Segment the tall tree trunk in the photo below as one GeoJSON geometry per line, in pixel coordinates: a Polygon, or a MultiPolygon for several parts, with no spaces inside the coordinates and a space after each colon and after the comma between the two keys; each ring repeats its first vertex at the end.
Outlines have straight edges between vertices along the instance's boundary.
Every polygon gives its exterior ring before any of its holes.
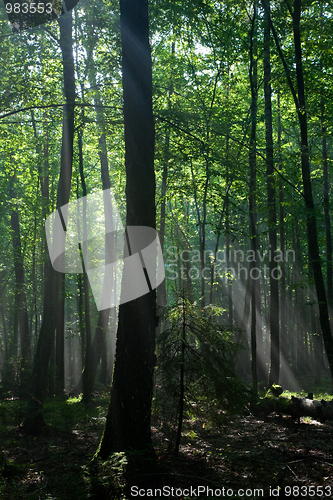
{"type": "Polygon", "coordinates": [[[5,377],[8,369],[9,352],[8,347],[8,337],[6,324],[5,313],[3,303],[0,307],[1,308],[1,312],[3,328],[4,348],[4,352],[5,356],[4,357],[4,369],[5,377]]]}
{"type": "MultiPolygon", "coordinates": [[[[241,321],[239,330],[241,332],[237,335],[236,342],[237,345],[244,346],[246,340],[247,343],[247,334],[246,332],[250,314],[251,298],[251,284],[252,286],[250,276],[247,281],[244,297],[244,307],[241,321]]],[[[235,369],[238,360],[242,351],[238,350],[235,355],[232,362],[233,369],[235,369]]]]}
{"type": "Polygon", "coordinates": [[[331,319],[332,316],[333,299],[332,284],[333,275],[332,270],[332,237],[330,219],[330,211],[329,188],[328,167],[326,127],[325,122],[325,106],[322,98],[321,109],[321,121],[322,143],[322,154],[323,176],[324,213],[325,221],[326,247],[326,253],[327,289],[327,296],[329,315],[331,319]]]}
{"type": "Polygon", "coordinates": [[[271,20],[270,23],[278,52],[284,67],[289,87],[293,96],[298,118],[300,128],[301,144],[301,164],[303,187],[303,192],[307,215],[307,236],[310,258],[312,262],[316,291],[319,305],[320,317],[320,321],[324,342],[326,352],[332,377],[333,379],[333,339],[329,320],[328,305],[323,276],[318,241],[317,223],[316,220],[312,189],[308,141],[307,116],[305,97],[305,91],[302,58],[301,35],[300,29],[301,9],[301,0],[294,0],[294,11],[292,12],[296,67],[296,71],[297,93],[294,87],[290,74],[286,60],[281,49],[277,34],[271,20]]]}
{"type": "Polygon", "coordinates": [[[54,388],[55,390],[55,394],[60,395],[64,394],[65,384],[64,376],[65,374],[64,351],[65,331],[64,333],[65,321],[65,274],[58,276],[59,281],[59,285],[58,298],[57,296],[58,303],[56,307],[57,311],[55,335],[56,333],[55,352],[55,384],[54,388]]]}
{"type": "MultiPolygon", "coordinates": [[[[225,217],[226,239],[226,262],[227,270],[230,269],[231,264],[230,259],[230,213],[229,192],[229,188],[226,193],[225,202],[225,217]]],[[[230,326],[233,326],[234,321],[233,308],[233,299],[232,295],[233,287],[232,289],[233,281],[231,274],[228,271],[227,280],[227,285],[228,307],[228,322],[230,326]]],[[[230,139],[228,134],[226,140],[226,181],[228,186],[230,182],[229,161],[229,145],[230,139]]],[[[229,89],[227,92],[227,96],[228,98],[229,89]]]]}
{"type": "MultiPolygon", "coordinates": [[[[91,69],[89,72],[89,78],[91,83],[96,90],[94,96],[94,101],[96,113],[97,123],[100,132],[99,143],[99,153],[101,169],[102,189],[105,190],[110,189],[111,183],[109,173],[109,167],[106,141],[105,122],[104,114],[102,108],[102,102],[98,90],[96,79],[96,70],[93,64],[93,60],[91,57],[91,69]]],[[[106,337],[110,314],[110,309],[109,309],[99,311],[98,320],[92,345],[91,374],[92,387],[95,379],[97,370],[101,358],[102,356],[102,362],[105,364],[107,348],[106,337]]],[[[102,372],[101,376],[105,383],[106,370],[104,366],[104,377],[102,372]]]]}
{"type": "Polygon", "coordinates": [[[317,227],[312,190],[310,168],[308,141],[307,118],[302,58],[300,25],[301,11],[301,0],[294,0],[293,26],[296,64],[296,74],[298,93],[298,109],[297,109],[301,135],[301,161],[305,203],[307,211],[307,228],[309,252],[311,260],[319,305],[321,326],[327,355],[330,367],[332,378],[333,376],[333,341],[328,312],[328,305],[321,265],[317,233],[317,227]]]}
{"type": "MultiPolygon", "coordinates": [[[[280,179],[279,186],[279,218],[280,240],[280,249],[282,256],[282,260],[280,264],[281,273],[280,286],[280,320],[281,324],[280,328],[281,356],[281,365],[280,382],[283,387],[287,387],[288,379],[288,361],[286,319],[286,276],[285,253],[285,241],[284,212],[284,196],[282,179],[280,179]]],[[[282,170],[281,134],[281,119],[280,96],[279,91],[277,96],[278,118],[277,116],[278,124],[278,154],[279,170],[282,170]]]]}
{"type": "MultiPolygon", "coordinates": [[[[99,153],[101,170],[102,190],[110,189],[111,183],[109,173],[109,169],[105,128],[105,120],[102,108],[102,102],[97,88],[96,75],[96,71],[94,65],[93,56],[91,53],[90,58],[90,65],[88,74],[90,85],[94,90],[94,101],[97,123],[100,135],[99,140],[99,153]]],[[[110,314],[110,309],[99,310],[98,319],[93,340],[91,344],[90,369],[89,378],[91,382],[90,385],[92,390],[97,371],[102,356],[105,364],[105,355],[107,351],[106,334],[108,326],[110,314]]],[[[83,378],[85,377],[86,365],[79,380],[71,394],[75,395],[81,392],[83,385],[83,378]]],[[[102,376],[102,381],[106,382],[106,377],[102,376]]],[[[106,375],[106,371],[104,366],[104,375],[106,375]]]]}
{"type": "MultiPolygon", "coordinates": [[[[32,397],[25,418],[24,427],[29,432],[39,433],[45,425],[43,417],[43,401],[46,390],[48,368],[55,331],[57,312],[55,306],[58,301],[62,275],[54,270],[48,258],[46,265],[43,310],[43,317],[33,365],[32,380],[32,397]]],[[[66,103],[63,110],[63,120],[61,162],[57,196],[57,209],[69,203],[72,170],[74,123],[75,88],[74,65],[72,47],[72,16],[71,12],[59,18],[60,32],[60,45],[63,61],[64,91],[66,103]]]]}
{"type": "Polygon", "coordinates": [[[21,363],[22,371],[21,376],[24,375],[23,371],[26,371],[29,359],[30,346],[29,327],[26,300],[26,295],[24,289],[24,284],[25,280],[24,275],[24,268],[23,257],[21,247],[21,240],[19,224],[19,215],[17,209],[13,209],[11,213],[11,223],[13,247],[14,259],[15,281],[15,301],[17,309],[18,317],[19,334],[21,347],[21,355],[22,359],[21,363]]]}
{"type": "MultiPolygon", "coordinates": [[[[165,147],[163,167],[162,181],[161,192],[161,199],[160,222],[159,235],[161,246],[162,252],[164,252],[165,230],[166,199],[167,184],[168,170],[170,138],[170,132],[168,126],[166,128],[165,143],[165,147]]],[[[157,287],[157,304],[160,308],[166,305],[166,282],[165,280],[157,287]]],[[[161,326],[161,322],[159,325],[159,331],[161,326]]]]}
{"type": "MultiPolygon", "coordinates": [[[[87,273],[85,267],[85,262],[87,262],[87,232],[86,209],[85,203],[83,206],[83,217],[82,221],[83,225],[83,241],[82,246],[80,245],[82,260],[82,266],[84,273],[83,279],[84,299],[84,318],[86,342],[85,361],[85,366],[83,374],[83,402],[89,402],[90,400],[92,388],[91,343],[91,326],[90,315],[89,292],[89,285],[87,273]]],[[[83,198],[87,196],[87,192],[83,164],[83,144],[82,142],[83,134],[82,129],[78,131],[79,168],[79,169],[83,198]]]]}
{"type": "MultiPolygon", "coordinates": [[[[155,228],[156,224],[155,207],[154,144],[154,123],[152,109],[152,71],[149,41],[148,5],[145,0],[120,0],[122,45],[123,91],[125,134],[126,196],[127,204],[126,226],[147,226],[155,228]]],[[[122,451],[130,448],[139,450],[152,449],[150,426],[151,405],[153,386],[153,375],[155,360],[156,292],[151,291],[142,297],[120,305],[115,364],[110,403],[104,432],[98,454],[105,459],[111,451],[122,451]]]]}
{"type": "MultiPolygon", "coordinates": [[[[324,97],[325,89],[322,84],[320,97],[321,105],[321,118],[322,152],[323,182],[324,214],[325,220],[326,246],[326,262],[327,284],[327,292],[328,310],[332,330],[333,299],[333,281],[332,258],[332,235],[330,219],[330,208],[329,185],[328,166],[327,143],[327,137],[325,105],[324,97]]],[[[321,3],[320,8],[320,23],[321,29],[323,22],[323,6],[321,3]]],[[[320,56],[320,69],[323,73],[323,53],[320,56]]]]}
{"type": "Polygon", "coordinates": [[[83,384],[82,367],[84,367],[85,362],[86,342],[86,336],[84,316],[84,294],[82,274],[78,274],[78,287],[79,293],[77,303],[78,314],[79,318],[78,329],[80,333],[81,339],[81,375],[79,381],[71,392],[70,394],[71,396],[75,395],[76,396],[81,393],[83,388],[83,384]]]}
{"type": "Polygon", "coordinates": [[[257,217],[256,210],[256,139],[257,117],[257,44],[256,26],[257,6],[255,1],[253,4],[253,11],[252,24],[250,34],[250,69],[249,73],[251,89],[251,132],[249,154],[250,177],[249,180],[249,225],[250,231],[251,247],[254,257],[251,263],[250,269],[251,291],[251,361],[252,383],[253,389],[257,392],[258,385],[257,362],[257,301],[258,295],[257,291],[259,284],[259,276],[255,275],[257,271],[257,258],[258,240],[256,222],[257,217]]]}
{"type": "Polygon", "coordinates": [[[182,329],[181,352],[180,366],[179,387],[178,415],[178,423],[176,435],[175,448],[175,455],[177,455],[179,451],[182,429],[184,406],[185,380],[185,358],[186,336],[186,319],[185,302],[185,298],[183,298],[183,314],[182,329]]]}
{"type": "Polygon", "coordinates": [[[277,278],[274,274],[274,269],[276,265],[273,258],[276,254],[277,244],[276,217],[276,212],[274,178],[273,136],[272,123],[271,88],[270,39],[270,0],[263,0],[265,10],[264,19],[264,83],[265,105],[266,152],[267,196],[268,220],[269,241],[271,256],[269,260],[270,282],[270,308],[269,319],[271,343],[271,362],[269,376],[269,385],[277,384],[279,379],[280,351],[279,326],[279,297],[278,282],[277,278]]]}
{"type": "MultiPolygon", "coordinates": [[[[38,140],[37,127],[34,112],[32,109],[31,114],[34,137],[36,141],[36,152],[39,159],[38,164],[38,175],[37,190],[40,185],[42,197],[42,212],[43,220],[45,220],[48,214],[49,210],[49,147],[48,128],[47,115],[44,111],[43,118],[43,154],[41,154],[41,146],[38,140]]],[[[33,286],[34,308],[34,313],[35,319],[34,324],[35,336],[36,340],[38,336],[38,325],[39,327],[37,304],[37,281],[35,277],[36,275],[36,258],[37,218],[35,218],[34,246],[33,253],[33,286]]],[[[47,253],[47,248],[45,235],[43,234],[41,241],[41,253],[44,260],[47,253]]],[[[41,279],[43,279],[43,264],[41,267],[41,279]]]]}
{"type": "MultiPolygon", "coordinates": [[[[161,193],[161,200],[160,222],[159,235],[162,253],[164,252],[165,228],[166,200],[167,183],[168,171],[168,165],[170,153],[170,134],[169,125],[166,126],[165,141],[165,146],[163,168],[162,180],[161,193]]],[[[157,306],[161,307],[165,306],[167,302],[166,287],[166,279],[157,287],[157,306]]],[[[173,93],[173,83],[171,79],[172,74],[170,80],[169,91],[168,108],[171,109],[171,97],[173,93]]],[[[175,54],[175,44],[176,43],[172,42],[171,52],[172,56],[175,54]]],[[[160,319],[158,327],[158,333],[161,331],[162,323],[160,319]]]]}

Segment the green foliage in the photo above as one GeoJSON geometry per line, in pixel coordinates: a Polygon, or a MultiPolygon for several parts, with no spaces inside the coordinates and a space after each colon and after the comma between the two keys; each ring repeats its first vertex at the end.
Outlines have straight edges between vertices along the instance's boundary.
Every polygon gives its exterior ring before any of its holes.
{"type": "Polygon", "coordinates": [[[267,392],[266,397],[269,395],[274,395],[272,396],[276,397],[280,396],[283,392],[283,390],[281,386],[277,384],[272,384],[272,385],[267,392]]]}
{"type": "Polygon", "coordinates": [[[124,452],[117,453],[113,453],[108,460],[105,461],[95,458],[91,464],[87,466],[83,466],[84,476],[84,480],[102,499],[108,492],[112,491],[113,498],[116,498],[120,500],[125,500],[126,498],[124,491],[126,485],[124,479],[128,462],[128,460],[124,452]]]}
{"type": "MultiPolygon", "coordinates": [[[[109,393],[106,393],[94,398],[94,405],[92,406],[81,403],[82,395],[76,398],[70,398],[66,400],[60,397],[56,397],[47,399],[44,404],[45,416],[46,423],[52,428],[69,432],[74,428],[81,431],[102,428],[105,420],[105,416],[109,397],[109,393]]],[[[26,409],[27,403],[17,398],[0,402],[0,429],[9,429],[14,426],[19,427],[22,422],[26,409]]]]}
{"type": "Polygon", "coordinates": [[[233,332],[219,324],[217,317],[223,313],[219,308],[208,305],[202,311],[196,303],[191,304],[188,300],[181,298],[172,306],[166,310],[165,317],[166,327],[157,340],[158,361],[156,375],[156,388],[155,409],[162,412],[164,419],[176,420],[181,387],[180,370],[184,361],[184,398],[186,411],[188,416],[200,416],[203,408],[210,413],[211,419],[225,421],[230,413],[238,412],[243,407],[249,396],[247,389],[232,371],[232,360],[238,348],[232,341],[233,332]]]}

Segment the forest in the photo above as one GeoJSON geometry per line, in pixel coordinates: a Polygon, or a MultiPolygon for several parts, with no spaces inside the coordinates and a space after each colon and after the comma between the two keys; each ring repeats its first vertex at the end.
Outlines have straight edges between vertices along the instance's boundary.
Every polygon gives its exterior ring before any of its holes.
{"type": "Polygon", "coordinates": [[[327,498],[333,496],[333,319],[332,195],[333,97],[332,1],[304,0],[148,0],[53,0],[49,2],[4,0],[0,5],[0,496],[3,500],[42,500],[161,498],[327,498]]]}

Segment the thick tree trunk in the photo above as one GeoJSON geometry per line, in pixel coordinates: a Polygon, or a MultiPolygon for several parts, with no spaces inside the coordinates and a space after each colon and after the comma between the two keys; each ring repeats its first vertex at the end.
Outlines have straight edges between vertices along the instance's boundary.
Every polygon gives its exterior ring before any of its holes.
{"type": "MultiPolygon", "coordinates": [[[[154,124],[152,109],[152,77],[151,56],[149,42],[148,3],[144,0],[120,0],[122,45],[123,89],[125,132],[125,156],[126,174],[127,226],[147,226],[155,228],[154,124]]],[[[110,404],[103,436],[98,454],[104,459],[113,451],[152,449],[150,426],[151,405],[155,356],[156,291],[151,291],[142,297],[120,305],[115,364],[110,404]]]]}

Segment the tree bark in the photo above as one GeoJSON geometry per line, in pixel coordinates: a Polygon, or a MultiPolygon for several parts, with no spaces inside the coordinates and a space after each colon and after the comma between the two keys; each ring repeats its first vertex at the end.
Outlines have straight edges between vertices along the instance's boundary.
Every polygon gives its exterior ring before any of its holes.
{"type": "Polygon", "coordinates": [[[326,257],[327,287],[327,299],[330,319],[332,316],[333,297],[332,286],[332,281],[333,277],[332,268],[332,236],[330,220],[330,210],[329,189],[328,166],[327,144],[325,118],[325,107],[322,99],[321,125],[322,139],[322,154],[323,176],[323,186],[324,208],[326,243],[326,257]]]}
{"type": "MultiPolygon", "coordinates": [[[[249,165],[250,169],[249,182],[249,227],[250,231],[251,247],[254,257],[250,267],[251,271],[255,270],[257,266],[257,260],[256,260],[258,244],[257,228],[256,200],[256,141],[257,117],[257,60],[256,56],[257,48],[256,22],[257,10],[256,1],[253,4],[253,13],[250,36],[250,69],[249,73],[251,89],[251,132],[249,154],[249,165]]],[[[248,278],[251,280],[251,362],[252,384],[254,391],[257,392],[258,386],[257,361],[257,301],[259,281],[258,276],[253,275],[248,278]]]]}
{"type": "MultiPolygon", "coordinates": [[[[87,234],[86,211],[85,205],[83,205],[83,210],[84,210],[82,222],[83,222],[83,230],[84,240],[80,248],[82,260],[82,267],[84,272],[83,279],[84,301],[84,313],[85,335],[86,340],[85,361],[85,367],[83,373],[83,402],[89,402],[90,400],[93,380],[92,379],[92,370],[91,361],[92,357],[91,352],[91,328],[90,315],[89,292],[89,285],[88,278],[85,267],[85,262],[87,262],[87,234]]],[[[83,133],[81,129],[78,133],[79,166],[79,171],[82,190],[82,197],[87,197],[87,191],[84,173],[83,162],[83,133]]]]}
{"type": "Polygon", "coordinates": [[[15,295],[15,301],[17,309],[20,341],[21,346],[22,368],[25,370],[27,366],[30,349],[29,327],[26,300],[26,295],[24,289],[24,284],[25,280],[24,275],[24,268],[23,257],[21,247],[21,241],[19,223],[19,215],[17,210],[13,209],[11,213],[11,223],[13,247],[14,259],[15,281],[16,292],[15,295]]]}
{"type": "MultiPolygon", "coordinates": [[[[24,423],[25,430],[34,433],[40,433],[45,425],[43,417],[43,401],[46,390],[48,367],[54,338],[57,312],[54,304],[57,304],[61,285],[62,274],[55,271],[52,266],[49,258],[45,266],[45,280],[46,278],[43,306],[43,317],[33,365],[32,378],[32,395],[24,423]]],[[[72,15],[69,13],[59,18],[60,34],[60,45],[63,61],[64,91],[66,102],[63,111],[63,120],[61,162],[57,196],[57,209],[69,202],[72,171],[74,124],[75,88],[74,65],[72,47],[72,15]]]]}
{"type": "MultiPolygon", "coordinates": [[[[154,123],[152,109],[152,71],[149,41],[148,4],[145,0],[120,0],[121,22],[124,116],[125,128],[125,158],[126,174],[127,226],[147,226],[155,228],[156,224],[155,207],[154,144],[154,123]]],[[[98,453],[102,458],[106,458],[111,451],[123,451],[131,448],[137,450],[152,449],[150,426],[151,405],[153,386],[153,374],[155,359],[156,291],[151,291],[142,297],[120,305],[116,352],[116,357],[109,409],[103,436],[98,453]]]]}
{"type": "MultiPolygon", "coordinates": [[[[164,252],[165,228],[166,200],[167,183],[168,171],[168,166],[170,154],[170,134],[169,125],[167,125],[165,135],[165,145],[163,167],[162,181],[161,190],[161,200],[160,222],[159,235],[162,253],[164,252]]],[[[162,307],[166,305],[167,301],[166,284],[166,279],[157,287],[157,306],[162,307]]],[[[168,100],[168,108],[171,109],[171,97],[173,93],[173,84],[171,79],[172,77],[171,75],[170,80],[168,100]]],[[[172,42],[171,54],[174,55],[175,53],[175,44],[176,43],[172,42]]],[[[158,332],[160,332],[162,327],[162,323],[160,320],[158,328],[158,332]]]]}
{"type": "Polygon", "coordinates": [[[185,379],[184,381],[185,369],[185,357],[186,335],[186,317],[185,304],[185,300],[183,297],[183,314],[182,331],[181,354],[180,368],[179,387],[178,417],[178,423],[176,436],[175,447],[175,455],[177,455],[179,451],[180,442],[181,438],[184,407],[185,379]]]}
{"type": "Polygon", "coordinates": [[[274,269],[276,265],[273,258],[277,249],[276,210],[274,179],[273,133],[272,120],[271,91],[270,35],[270,0],[263,0],[264,6],[264,74],[265,116],[266,144],[266,160],[267,190],[268,223],[269,243],[272,257],[269,259],[270,283],[270,306],[269,319],[271,343],[271,360],[269,376],[269,385],[278,384],[280,363],[279,313],[279,300],[278,281],[274,275],[274,269]]]}
{"type": "MultiPolygon", "coordinates": [[[[102,102],[97,87],[96,77],[92,53],[90,56],[90,66],[88,74],[90,85],[94,89],[94,101],[97,123],[100,132],[99,143],[99,153],[101,170],[102,190],[110,189],[111,183],[109,173],[109,169],[104,119],[104,115],[102,109],[102,102]]],[[[107,348],[106,338],[106,334],[108,326],[110,313],[110,309],[106,309],[99,311],[97,324],[94,337],[91,343],[90,370],[91,390],[92,390],[97,371],[101,358],[103,363],[105,364],[107,348]]],[[[85,376],[86,366],[85,366],[79,381],[71,394],[76,395],[80,393],[83,387],[83,380],[85,376]]],[[[102,377],[102,381],[106,382],[106,371],[104,366],[102,377]]]]}
{"type": "MultiPolygon", "coordinates": [[[[318,241],[317,224],[315,214],[315,209],[312,190],[308,140],[307,117],[305,98],[305,91],[302,58],[301,35],[300,29],[301,9],[301,0],[294,0],[294,10],[292,14],[296,67],[297,93],[293,84],[287,62],[281,49],[277,34],[271,20],[270,23],[279,55],[285,70],[287,81],[293,97],[297,113],[300,128],[301,164],[303,187],[303,192],[307,215],[307,236],[310,258],[312,262],[315,284],[319,306],[320,316],[320,321],[324,342],[326,352],[329,364],[332,378],[333,378],[333,341],[328,312],[328,305],[323,276],[318,241]]],[[[288,8],[290,7],[287,1],[288,8]]]]}
{"type": "MultiPolygon", "coordinates": [[[[231,268],[230,255],[230,216],[229,189],[228,189],[225,196],[225,217],[226,239],[226,262],[227,270],[231,268]]],[[[227,279],[227,285],[228,307],[228,324],[232,327],[234,322],[233,307],[233,280],[230,272],[228,272],[227,279]]],[[[229,135],[227,135],[226,140],[226,182],[228,186],[230,182],[229,163],[229,135]]],[[[228,99],[229,90],[227,90],[227,97],[228,99]]]]}
{"type": "Polygon", "coordinates": [[[310,259],[311,259],[320,313],[320,321],[327,355],[330,367],[332,378],[333,376],[333,341],[328,312],[328,306],[322,271],[318,241],[317,228],[312,190],[308,142],[307,118],[302,58],[301,39],[300,27],[301,9],[301,0],[294,0],[293,24],[296,67],[296,74],[298,93],[298,102],[297,113],[300,126],[301,142],[301,162],[305,204],[307,211],[307,231],[310,259]]]}
{"type": "MultiPolygon", "coordinates": [[[[280,264],[281,273],[280,286],[280,331],[281,353],[281,362],[280,381],[283,386],[288,386],[288,350],[287,335],[286,312],[286,276],[285,253],[285,241],[284,212],[284,196],[282,180],[280,178],[279,187],[279,218],[280,240],[280,249],[282,256],[282,260],[280,264]]],[[[278,116],[277,118],[278,122],[278,154],[279,170],[282,169],[281,136],[281,119],[280,96],[279,91],[277,96],[278,116]]]]}

